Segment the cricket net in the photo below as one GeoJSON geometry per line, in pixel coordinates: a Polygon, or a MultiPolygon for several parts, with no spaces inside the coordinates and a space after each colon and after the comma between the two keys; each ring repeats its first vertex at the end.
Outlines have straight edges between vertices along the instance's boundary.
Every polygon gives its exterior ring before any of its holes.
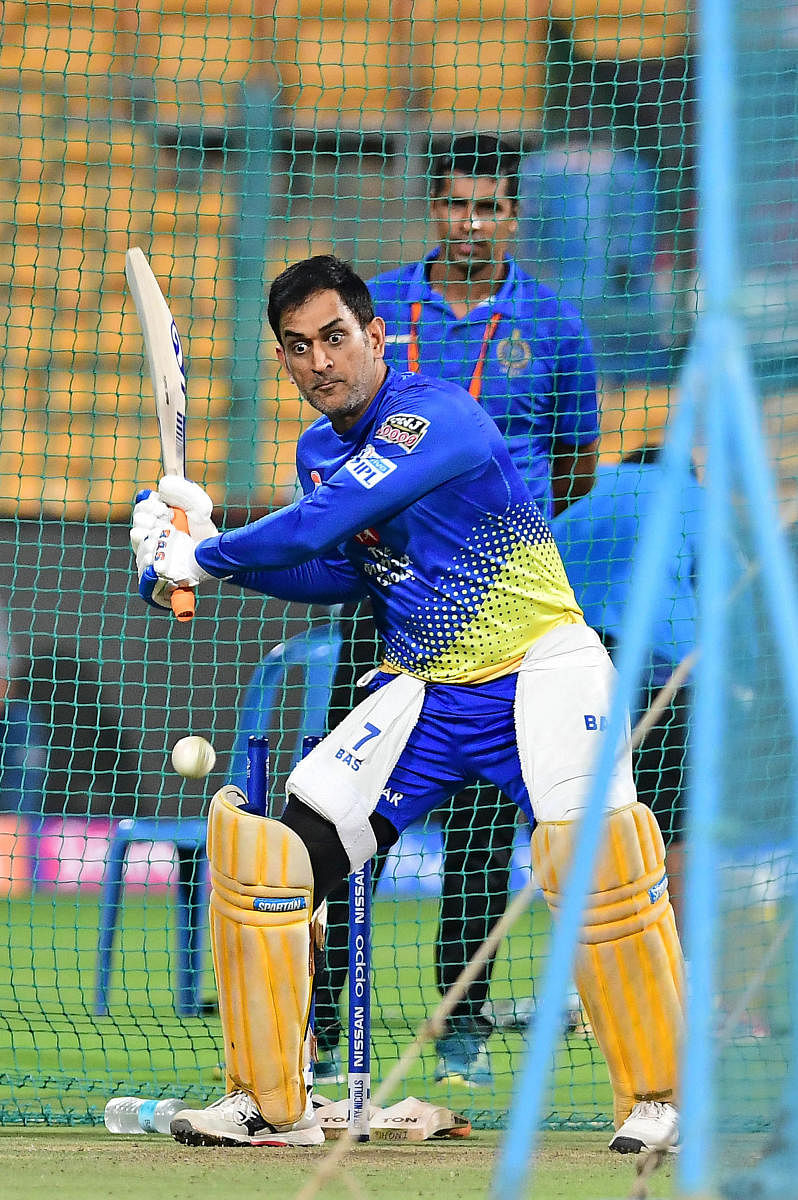
{"type": "MultiPolygon", "coordinates": [[[[246,693],[269,650],[308,634],[333,661],[340,613],[222,592],[204,597],[190,631],[148,615],[135,594],[127,529],[133,492],[158,481],[160,454],[137,318],[123,284],[127,246],[143,247],[183,332],[189,370],[187,472],[209,490],[227,528],[295,498],[294,442],[312,417],[278,369],[265,316],[265,287],[288,262],[332,250],[367,277],[420,260],[439,237],[428,207],[430,162],[461,132],[500,132],[521,154],[518,224],[510,249],[520,263],[583,312],[596,354],[603,470],[620,470],[621,458],[659,440],[680,392],[680,369],[701,295],[695,268],[695,105],[690,6],[684,0],[556,1],[362,0],[337,4],[277,0],[271,12],[250,0],[144,0],[133,8],[108,0],[3,4],[0,28],[0,657],[10,684],[0,710],[0,882],[8,936],[0,952],[0,1122],[97,1122],[108,1096],[125,1093],[211,1099],[221,1088],[221,1039],[203,927],[188,977],[178,969],[196,912],[179,903],[180,889],[202,877],[202,848],[176,848],[174,828],[131,841],[118,901],[103,904],[110,852],[121,821],[201,819],[213,790],[242,769],[239,736],[246,693]],[[217,769],[204,781],[181,780],[169,767],[169,748],[187,732],[204,734],[217,748],[217,769]],[[108,992],[98,995],[98,944],[113,918],[116,930],[108,992]]],[[[796,417],[796,34],[789,4],[739,0],[739,19],[746,52],[742,74],[740,207],[745,229],[741,302],[752,345],[770,453],[784,504],[794,499],[796,417]]],[[[390,855],[376,893],[374,916],[374,1071],[385,1074],[436,1002],[436,942],[444,938],[453,961],[467,899],[449,895],[449,917],[439,934],[446,814],[434,814],[390,855]]],[[[724,868],[723,901],[733,938],[717,1002],[721,1016],[746,992],[746,964],[772,941],[793,869],[782,822],[764,818],[784,806],[785,737],[760,705],[756,747],[746,758],[746,792],[756,810],[756,836],[733,836],[724,868]]],[[[540,900],[510,934],[494,965],[487,1011],[492,1078],[478,1088],[435,1082],[436,1055],[430,1046],[405,1082],[406,1094],[438,1099],[484,1126],[502,1125],[547,954],[550,921],[540,900]]],[[[729,1035],[757,1087],[730,1076],[749,1126],[769,1123],[789,1025],[784,954],[729,1035]]],[[[576,1003],[566,1004],[546,1120],[552,1127],[607,1127],[612,1099],[594,1036],[576,1003]]],[[[304,732],[324,732],[324,704],[308,711],[300,654],[259,721],[272,740],[273,793],[279,796],[304,732]]],[[[458,870],[503,900],[530,879],[529,829],[510,817],[499,876],[468,863],[468,843],[488,840],[496,815],[477,805],[460,834],[458,870]]],[[[685,832],[682,774],[688,708],[671,709],[668,749],[645,760],[648,795],[671,788],[661,819],[667,843],[685,832]]],[[[529,393],[537,352],[520,328],[490,347],[510,404],[529,393]]],[[[690,635],[669,625],[659,647],[671,667],[689,649],[690,635]]],[[[690,507],[677,574],[689,578],[690,507]]],[[[760,695],[762,681],[740,681],[740,701],[760,695]]]]}

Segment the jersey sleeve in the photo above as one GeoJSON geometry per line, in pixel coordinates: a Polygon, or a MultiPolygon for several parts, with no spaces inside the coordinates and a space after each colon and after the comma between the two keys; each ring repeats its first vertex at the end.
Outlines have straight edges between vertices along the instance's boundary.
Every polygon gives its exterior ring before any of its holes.
{"type": "MultiPolygon", "coordinates": [[[[392,516],[448,480],[480,467],[491,458],[490,441],[482,424],[489,420],[460,388],[446,387],[444,396],[420,385],[394,395],[391,404],[383,405],[367,440],[339,469],[296,502],[250,524],[202,542],[197,550],[197,562],[211,574],[241,582],[244,577],[277,583],[276,577],[265,573],[283,572],[319,558],[342,578],[342,546],[357,533],[392,516]]],[[[300,452],[298,462],[306,461],[300,452]]]]}
{"type": "Polygon", "coordinates": [[[599,437],[600,431],[595,359],[589,337],[581,319],[576,313],[566,309],[561,315],[556,359],[555,398],[552,437],[575,446],[589,444],[599,437]]]}
{"type": "MultiPolygon", "coordinates": [[[[232,573],[226,572],[221,576],[227,581],[250,590],[284,600],[329,605],[360,599],[366,592],[363,582],[346,557],[341,555],[337,557],[315,558],[299,565],[280,570],[240,570],[232,573]]],[[[195,552],[201,567],[205,556],[208,570],[214,559],[213,548],[207,548],[207,557],[202,551],[203,542],[195,552]]]]}

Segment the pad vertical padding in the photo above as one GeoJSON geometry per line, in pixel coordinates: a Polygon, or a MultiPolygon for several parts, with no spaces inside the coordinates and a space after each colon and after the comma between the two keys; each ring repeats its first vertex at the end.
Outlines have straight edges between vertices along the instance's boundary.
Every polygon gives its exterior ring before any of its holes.
{"type": "MultiPolygon", "coordinates": [[[[668,895],[663,839],[653,813],[644,804],[637,803],[609,814],[586,909],[574,975],[583,1003],[608,1066],[615,1096],[615,1121],[620,1125],[639,1099],[674,1100],[683,1023],[684,971],[683,956],[668,895]]],[[[562,904],[578,826],[572,822],[538,824],[532,837],[534,873],[554,917],[562,904]]]]}
{"type": "Polygon", "coordinates": [[[229,1088],[241,1088],[253,1097],[265,1118],[277,1127],[293,1124],[304,1112],[306,1099],[303,1077],[303,1047],[310,1004],[310,919],[312,907],[312,871],[307,850],[298,835],[278,822],[242,811],[226,799],[224,787],[212,799],[208,827],[208,852],[211,874],[210,927],[229,1088]]]}

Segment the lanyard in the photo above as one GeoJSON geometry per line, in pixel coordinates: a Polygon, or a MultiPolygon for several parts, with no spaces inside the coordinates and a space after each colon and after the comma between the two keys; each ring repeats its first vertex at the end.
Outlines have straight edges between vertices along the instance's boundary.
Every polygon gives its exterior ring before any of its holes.
{"type": "MultiPolygon", "coordinates": [[[[501,314],[494,311],[486,325],[484,331],[479,355],[468,389],[472,398],[479,402],[481,396],[483,372],[489,346],[501,318],[501,314]]],[[[414,301],[410,307],[410,336],[408,344],[408,368],[410,372],[417,374],[420,370],[420,361],[418,329],[422,311],[422,305],[420,301],[414,301]]]]}

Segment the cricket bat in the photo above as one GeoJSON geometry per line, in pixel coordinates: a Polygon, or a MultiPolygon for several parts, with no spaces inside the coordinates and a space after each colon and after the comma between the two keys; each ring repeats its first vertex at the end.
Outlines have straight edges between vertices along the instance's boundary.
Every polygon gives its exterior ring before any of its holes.
{"type": "MultiPolygon", "coordinates": [[[[186,374],[181,341],[171,312],[143,251],[138,247],[130,247],[126,253],[125,272],[128,286],[134,301],[142,332],[150,371],[160,436],[162,463],[164,474],[185,475],[186,374]]],[[[171,608],[178,621],[187,622],[192,620],[195,610],[195,595],[191,588],[176,588],[171,595],[171,608]]],[[[178,530],[188,532],[187,517],[181,509],[175,509],[173,523],[178,530]]]]}

